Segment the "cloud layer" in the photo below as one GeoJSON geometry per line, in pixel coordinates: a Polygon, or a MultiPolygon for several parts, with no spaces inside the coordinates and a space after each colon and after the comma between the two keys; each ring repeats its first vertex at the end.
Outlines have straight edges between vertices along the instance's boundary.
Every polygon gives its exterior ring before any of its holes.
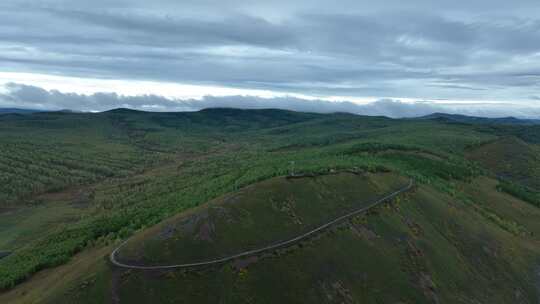
{"type": "Polygon", "coordinates": [[[319,96],[387,96],[424,99],[450,99],[520,101],[524,106],[538,104],[540,85],[540,21],[537,0],[504,1],[500,0],[408,1],[387,0],[383,1],[346,0],[336,3],[315,0],[277,1],[163,1],[82,1],[50,0],[41,1],[5,0],[0,5],[0,65],[4,71],[41,73],[67,76],[162,81],[284,91],[319,96]]]}
{"type": "Polygon", "coordinates": [[[72,93],[63,93],[54,90],[48,91],[38,87],[11,83],[6,86],[7,92],[0,94],[0,107],[15,108],[44,109],[52,109],[57,110],[68,109],[82,111],[103,111],[118,108],[129,108],[148,111],[194,111],[206,108],[221,107],[229,107],[249,109],[277,108],[297,111],[322,113],[343,112],[365,115],[377,115],[397,118],[402,117],[414,117],[426,115],[437,112],[441,112],[491,117],[513,116],[527,118],[540,118],[540,107],[524,107],[515,105],[478,103],[474,104],[441,103],[427,102],[402,102],[398,100],[385,99],[362,105],[348,101],[335,102],[320,100],[309,100],[291,97],[267,98],[252,96],[229,96],[223,97],[207,96],[201,99],[189,99],[185,100],[171,99],[155,95],[133,96],[124,96],[113,93],[98,93],[87,95],[72,93]]]}

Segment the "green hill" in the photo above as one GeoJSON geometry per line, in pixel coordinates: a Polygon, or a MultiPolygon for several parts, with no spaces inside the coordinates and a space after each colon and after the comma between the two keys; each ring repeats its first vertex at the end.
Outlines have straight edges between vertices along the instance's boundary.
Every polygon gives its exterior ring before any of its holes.
{"type": "MultiPolygon", "coordinates": [[[[540,231],[540,226],[537,221],[540,210],[495,190],[496,182],[483,178],[459,186],[466,197],[458,198],[442,193],[428,186],[421,186],[411,193],[404,194],[392,203],[375,209],[323,234],[294,246],[265,254],[239,259],[232,263],[193,270],[146,271],[126,270],[108,266],[106,260],[100,263],[103,270],[87,273],[65,293],[51,299],[51,303],[93,303],[96,295],[105,295],[104,301],[112,301],[111,294],[128,303],[358,303],[475,303],[533,303],[537,298],[536,286],[539,249],[536,236],[540,231]]],[[[273,179],[246,188],[185,214],[181,214],[136,236],[120,253],[120,260],[138,265],[157,265],[199,261],[259,246],[299,232],[309,224],[349,208],[348,204],[364,202],[381,191],[400,185],[399,179],[387,174],[370,174],[368,178],[349,175],[334,175],[302,180],[273,179]]]]}
{"type": "Polygon", "coordinates": [[[341,173],[337,174],[288,179],[283,177],[270,179],[247,187],[224,197],[208,203],[201,207],[199,212],[191,211],[188,216],[180,214],[138,235],[118,252],[117,258],[149,265],[183,263],[189,263],[212,259],[235,254],[240,251],[258,248],[300,235],[350,211],[364,207],[388,193],[407,185],[408,181],[388,173],[382,174],[341,173]]]}

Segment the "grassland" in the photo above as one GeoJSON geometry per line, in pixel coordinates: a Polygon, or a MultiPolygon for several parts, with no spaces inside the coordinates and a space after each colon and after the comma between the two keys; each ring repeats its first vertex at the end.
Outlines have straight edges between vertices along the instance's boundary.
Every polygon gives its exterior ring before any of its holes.
{"type": "MultiPolygon", "coordinates": [[[[497,189],[498,164],[511,157],[505,153],[508,140],[518,141],[527,153],[527,160],[538,159],[538,146],[522,134],[529,134],[531,126],[484,126],[448,123],[428,120],[397,120],[341,114],[324,115],[271,110],[212,109],[193,113],[147,113],[125,110],[94,114],[52,113],[0,116],[0,159],[6,170],[2,170],[0,227],[7,227],[0,235],[0,244],[14,253],[0,260],[0,302],[7,298],[10,302],[116,302],[210,302],[239,303],[313,300],[322,299],[330,303],[363,301],[369,303],[405,302],[484,303],[534,303],[538,228],[536,207],[497,189]],[[267,210],[260,204],[239,201],[234,204],[257,209],[246,219],[261,225],[238,231],[226,222],[214,223],[222,231],[231,230],[209,246],[186,251],[179,250],[185,239],[145,237],[163,228],[165,224],[153,226],[168,218],[170,222],[186,216],[183,212],[220,197],[253,191],[263,201],[271,189],[286,189],[272,178],[294,172],[327,173],[345,169],[414,178],[420,185],[417,192],[388,207],[382,208],[280,257],[264,259],[245,267],[230,265],[200,273],[156,273],[120,272],[106,264],[106,249],[134,234],[141,240],[130,251],[138,258],[153,262],[179,258],[190,259],[252,245],[255,236],[270,240],[295,232],[271,223],[292,218],[286,207],[267,210]],[[486,160],[481,151],[495,144],[494,160],[486,160]],[[61,280],[52,286],[43,283],[43,273],[61,280]],[[268,286],[274,286],[284,293],[272,293],[268,286]]],[[[350,196],[333,209],[303,208],[300,214],[328,215],[379,191],[368,185],[356,188],[351,187],[350,196]]],[[[326,192],[338,198],[337,190],[345,182],[335,177],[325,182],[329,186],[311,185],[308,192],[296,195],[300,207],[302,199],[326,192]]],[[[532,170],[522,177],[514,172],[512,182],[522,187],[533,187],[539,180],[532,170]]],[[[391,188],[389,180],[379,186],[391,188]]]]}

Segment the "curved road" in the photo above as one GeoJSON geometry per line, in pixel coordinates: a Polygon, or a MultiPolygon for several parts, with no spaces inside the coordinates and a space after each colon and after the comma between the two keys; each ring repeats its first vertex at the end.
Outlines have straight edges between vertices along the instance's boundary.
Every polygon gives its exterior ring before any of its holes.
{"type": "Polygon", "coordinates": [[[131,265],[120,262],[116,258],[117,252],[126,244],[128,240],[125,241],[116,248],[110,255],[110,259],[111,263],[119,267],[131,269],[148,270],[160,270],[182,268],[191,268],[199,266],[207,266],[225,263],[239,258],[259,254],[280,248],[290,246],[308,238],[316,233],[328,228],[331,226],[341,222],[359,214],[365,212],[402,193],[411,189],[414,184],[413,179],[410,179],[409,183],[404,187],[375,201],[367,206],[351,212],[345,215],[341,216],[318,227],[305,233],[288,240],[264,247],[252,250],[246,251],[233,255],[217,259],[191,263],[168,265],[147,266],[131,265]]]}

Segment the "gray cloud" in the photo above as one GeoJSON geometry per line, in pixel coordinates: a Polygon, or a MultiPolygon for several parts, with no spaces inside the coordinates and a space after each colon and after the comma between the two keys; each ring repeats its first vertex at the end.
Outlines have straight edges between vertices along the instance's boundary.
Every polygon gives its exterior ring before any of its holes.
{"type": "Polygon", "coordinates": [[[98,93],[90,95],[86,95],[71,93],[63,93],[54,90],[48,91],[38,87],[11,83],[6,86],[8,93],[0,94],[0,107],[9,107],[49,110],[57,110],[68,109],[82,111],[103,111],[118,108],[129,108],[150,111],[194,111],[206,108],[221,107],[228,107],[248,109],[256,109],[275,108],[306,112],[326,113],[339,112],[345,112],[364,115],[379,115],[391,117],[413,117],[426,115],[437,112],[441,112],[489,117],[495,117],[512,116],[528,118],[540,118],[540,107],[527,107],[497,103],[491,104],[487,103],[459,104],[448,102],[437,103],[424,101],[420,101],[412,103],[389,99],[384,99],[371,103],[362,105],[346,101],[334,102],[319,100],[309,100],[291,97],[269,98],[263,98],[251,96],[229,96],[223,97],[207,96],[200,100],[188,99],[189,100],[170,99],[155,95],[133,96],[124,96],[113,93],[98,93]]]}
{"type": "Polygon", "coordinates": [[[536,95],[540,86],[540,18],[534,13],[538,8],[537,0],[523,0],[516,4],[501,0],[453,1],[436,1],[420,0],[412,2],[389,0],[379,2],[345,0],[338,5],[322,1],[245,1],[114,1],[96,0],[91,2],[55,0],[41,1],[5,0],[0,6],[0,63],[4,71],[20,71],[83,77],[137,79],[280,90],[318,95],[381,96],[483,100],[519,100],[526,106],[535,101],[520,96],[536,95]]]}

